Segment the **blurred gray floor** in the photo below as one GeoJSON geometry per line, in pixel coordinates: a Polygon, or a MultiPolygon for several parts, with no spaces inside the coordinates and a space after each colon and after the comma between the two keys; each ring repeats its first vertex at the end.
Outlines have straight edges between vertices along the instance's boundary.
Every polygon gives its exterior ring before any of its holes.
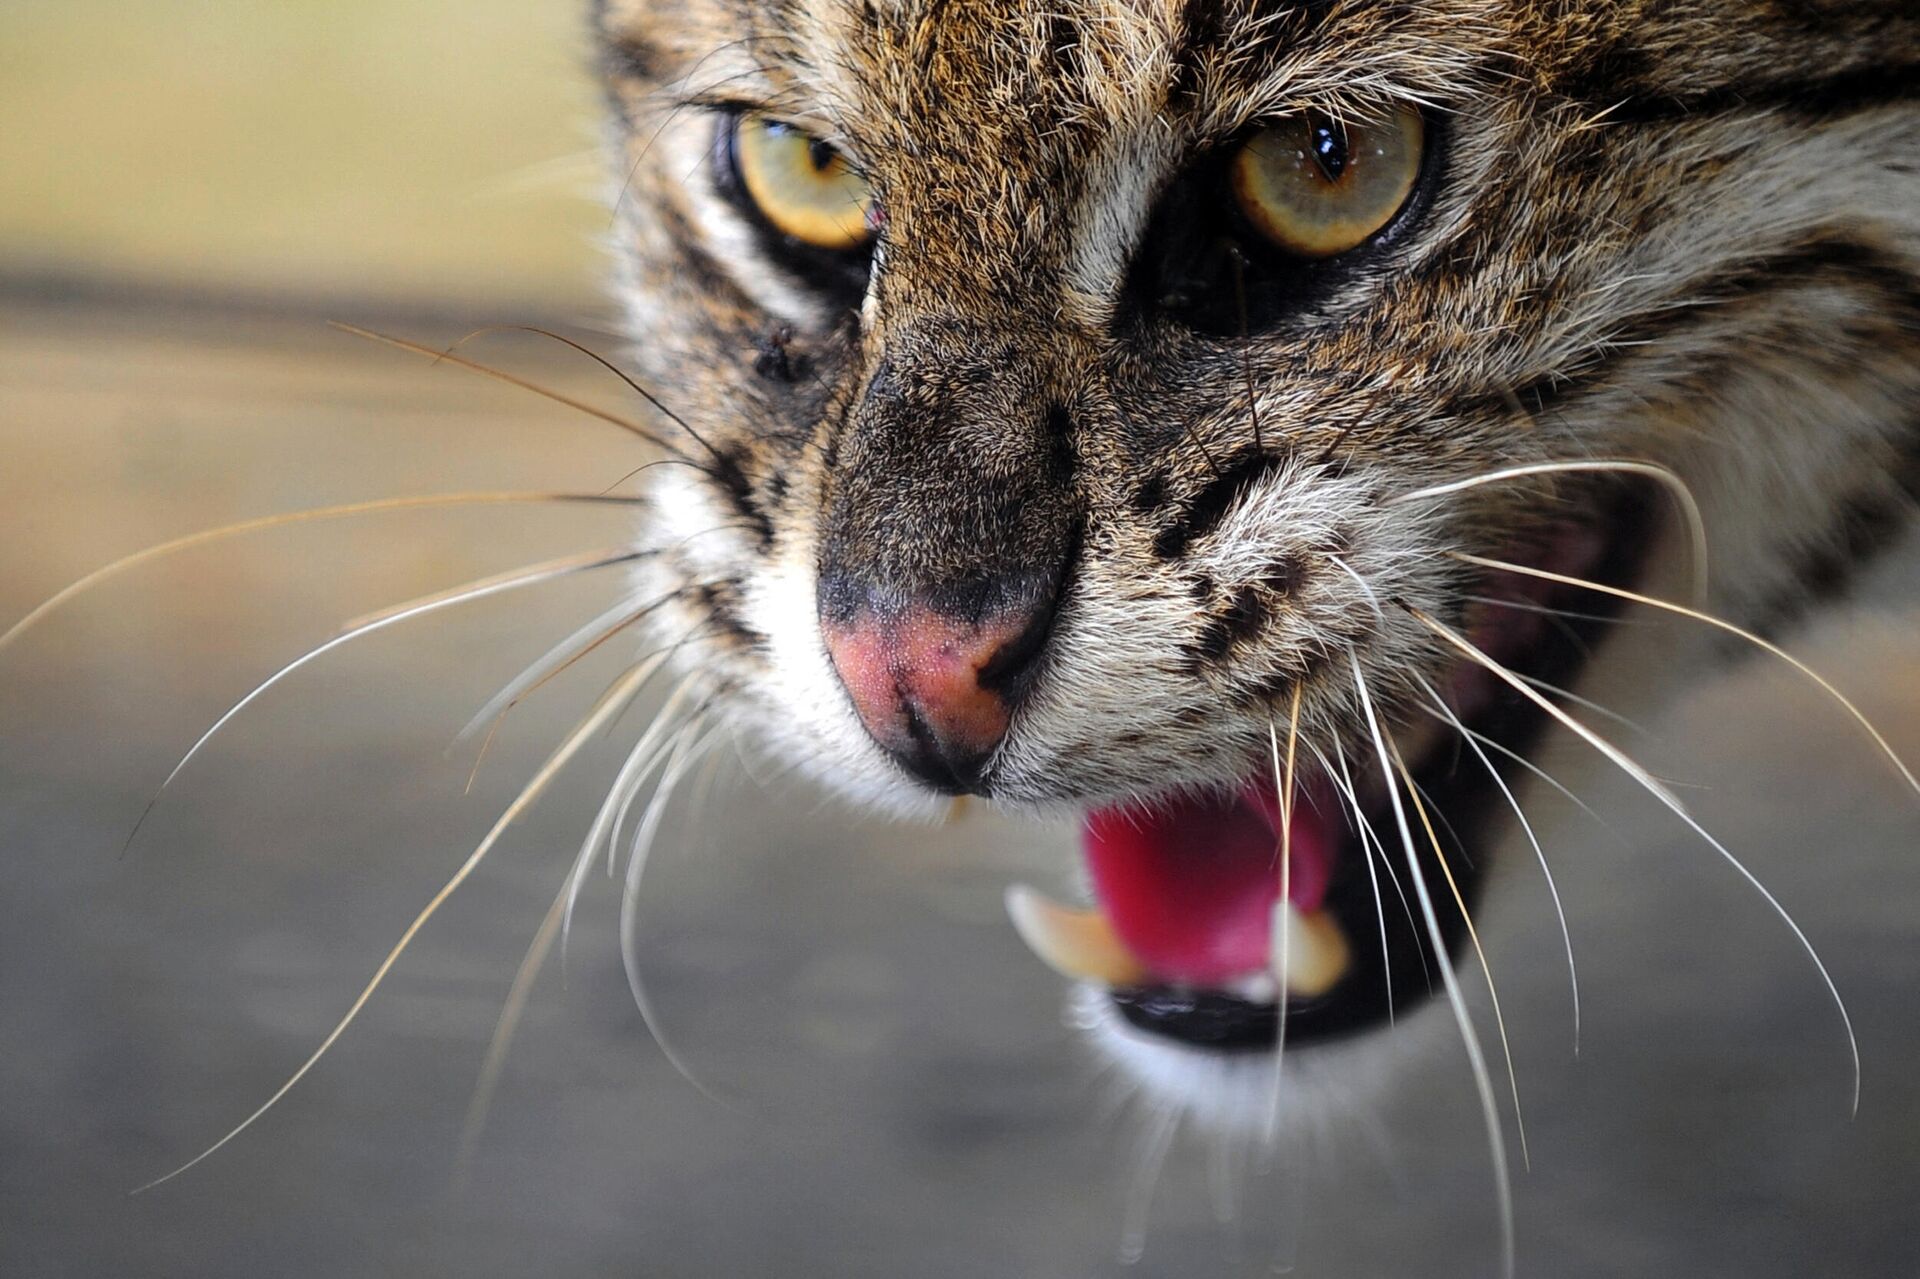
{"type": "MultiPolygon", "coordinates": [[[[1008,878],[1068,883],[1070,836],[977,814],[937,830],[858,822],[794,787],[753,782],[726,751],[670,818],[642,889],[642,959],[663,1028],[710,1098],[675,1071],[637,1017],[619,959],[618,888],[596,875],[583,898],[564,985],[557,963],[540,982],[472,1160],[458,1167],[462,1120],[508,984],[641,714],[590,751],[431,926],[338,1048],[265,1119],[189,1174],[136,1198],[126,1192],[186,1160],[258,1105],[313,1048],[405,926],[617,667],[583,667],[517,713],[468,796],[469,751],[447,743],[485,696],[608,599],[609,583],[583,580],[447,613],[326,658],[250,709],[174,786],[126,856],[121,840],[172,760],[236,695],[349,616],[487,572],[618,539],[617,515],[531,508],[385,515],[261,534],[140,570],[63,612],[0,656],[0,1275],[1179,1276],[1251,1274],[1485,1276],[1498,1244],[1481,1122],[1457,1051],[1264,1173],[1186,1134],[1158,1179],[1140,1262],[1117,1260],[1143,1122],[1062,1025],[1059,989],[999,920],[1008,878]]],[[[1533,1171],[1515,1174],[1521,1272],[1530,1276],[1920,1274],[1920,805],[1817,697],[1763,663],[1741,662],[1630,739],[1794,911],[1829,963],[1859,1029],[1866,1091],[1855,1120],[1839,1020],[1789,934],[1711,852],[1569,749],[1554,764],[1613,828],[1533,792],[1580,953],[1586,1027],[1573,1060],[1565,969],[1544,893],[1521,863],[1487,925],[1526,1102],[1533,1171]]],[[[419,490],[603,487],[635,464],[624,437],[502,389],[289,319],[0,306],[0,626],[92,566],[165,537],[254,514],[419,490]]],[[[1920,759],[1920,654],[1911,570],[1893,565],[1870,600],[1797,643],[1920,759]]],[[[503,340],[487,354],[613,406],[620,388],[541,347],[503,340]]]]}

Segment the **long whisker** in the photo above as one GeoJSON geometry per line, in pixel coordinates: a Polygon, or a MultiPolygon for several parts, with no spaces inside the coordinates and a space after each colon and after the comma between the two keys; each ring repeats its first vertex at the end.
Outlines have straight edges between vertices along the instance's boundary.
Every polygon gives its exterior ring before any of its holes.
{"type": "Polygon", "coordinates": [[[255,518],[196,532],[150,546],[95,569],[42,602],[0,635],[0,650],[65,603],[110,579],[143,564],[192,548],[250,533],[284,526],[391,511],[429,508],[513,504],[580,504],[634,507],[648,504],[648,499],[621,495],[551,491],[475,491],[370,500],[255,518]]]}
{"type": "Polygon", "coordinates": [[[1427,680],[1416,673],[1414,678],[1438,710],[1439,714],[1459,732],[1462,739],[1482,764],[1512,810],[1535,854],[1544,876],[1562,936],[1567,959],[1571,989],[1574,1057],[1579,1055],[1581,1019],[1578,977],[1570,930],[1557,886],[1543,849],[1528,819],[1505,780],[1475,738],[1427,680]]]}
{"type": "MultiPolygon", "coordinates": [[[[1295,771],[1299,732],[1299,721],[1304,685],[1296,680],[1290,704],[1288,736],[1284,767],[1281,762],[1276,727],[1270,722],[1270,744],[1281,819],[1280,870],[1280,902],[1291,902],[1291,843],[1295,797],[1295,771]]],[[[1287,1034],[1289,995],[1283,984],[1277,996],[1279,1008],[1273,1067],[1274,1080],[1267,1127],[1267,1140],[1270,1146],[1277,1132],[1284,1079],[1283,1063],[1287,1034]]],[[[1284,906],[1279,912],[1280,926],[1277,954],[1284,958],[1290,955],[1291,909],[1284,906]]]]}
{"type": "Polygon", "coordinates": [[[533,988],[558,933],[567,898],[564,885],[546,912],[517,969],[493,1031],[469,1102],[455,1159],[455,1186],[463,1185],[491,1111],[493,1100],[503,1073],[507,1054],[529,1003],[533,988]]]}
{"type": "Polygon", "coordinates": [[[727,466],[727,459],[683,418],[668,407],[634,378],[610,360],[581,343],[558,333],[536,326],[504,324],[485,326],[469,333],[436,357],[436,363],[443,359],[455,358],[459,349],[480,337],[502,332],[521,332],[544,337],[568,347],[594,361],[616,377],[661,414],[681,428],[712,457],[717,465],[727,466]]]}
{"type": "Polygon", "coordinates": [[[345,1013],[310,1056],[262,1105],[209,1147],[181,1166],[135,1189],[135,1195],[176,1178],[216,1153],[255,1123],[294,1088],[321,1059],[358,1016],[422,928],[473,873],[503,834],[538,798],[605,721],[617,715],[644,684],[649,672],[638,666],[610,688],[577,726],[568,734],[463,863],[414,918],[345,1013]]]}
{"type": "Polygon", "coordinates": [[[1152,1202],[1165,1162],[1177,1131],[1180,1113],[1177,1103],[1165,1103],[1155,1116],[1139,1147],[1133,1179],[1127,1193],[1118,1259],[1125,1265],[1135,1264],[1144,1257],[1152,1202]]]}
{"type": "Polygon", "coordinates": [[[497,704],[468,774],[465,790],[470,791],[499,732],[509,715],[527,698],[609,642],[683,595],[689,588],[682,585],[638,605],[629,600],[561,643],[495,696],[463,730],[456,740],[466,737],[497,704]],[[615,620],[596,632],[592,629],[609,617],[615,620]]]}
{"type": "Polygon", "coordinates": [[[385,334],[340,321],[329,321],[331,327],[358,337],[423,356],[438,363],[445,362],[519,388],[614,426],[661,449],[697,470],[708,471],[707,467],[691,459],[674,443],[637,422],[566,394],[544,387],[510,372],[414,341],[385,334]]]}
{"type": "MultiPolygon", "coordinates": [[[[529,1001],[534,983],[550,956],[557,937],[561,942],[564,962],[565,943],[583,874],[600,839],[605,835],[605,821],[617,798],[628,785],[639,785],[634,765],[650,747],[645,739],[633,751],[613,785],[567,875],[522,958],[492,1034],[463,1127],[461,1143],[455,1166],[459,1169],[456,1184],[462,1182],[488,1118],[507,1055],[529,1001]]],[[[645,660],[651,676],[672,654],[669,648],[645,660]]]]}
{"type": "Polygon", "coordinates": [[[1716,628],[1742,639],[1786,663],[1812,682],[1833,699],[1858,723],[1911,788],[1920,794],[1920,782],[1880,732],[1857,706],[1818,672],[1780,647],[1755,633],[1723,619],[1696,609],[1630,590],[1590,580],[1459,552],[1450,552],[1453,558],[1482,567],[1517,573],[1597,592],[1663,610],[1716,628]]]}
{"type": "Polygon", "coordinates": [[[1708,553],[1705,521],[1691,489],[1678,473],[1661,464],[1639,459],[1583,459],[1537,463],[1507,468],[1460,480],[1419,489],[1389,499],[1389,505],[1445,495],[1508,480],[1555,473],[1616,473],[1637,474],[1654,480],[1664,486],[1681,510],[1689,530],[1693,579],[1693,597],[1702,604],[1708,597],[1708,553]]]}
{"type": "Polygon", "coordinates": [[[689,721],[651,799],[628,864],[620,915],[621,953],[629,987],[643,1021],[667,1061],[690,1084],[712,1102],[736,1113],[740,1108],[702,1082],[664,1033],[662,1022],[646,988],[639,962],[638,907],[641,878],[658,820],[679,781],[694,758],[713,740],[714,732],[694,741],[702,725],[697,719],[689,721]]]}
{"type": "Polygon", "coordinates": [[[469,740],[534,687],[582,644],[588,643],[604,633],[610,637],[618,632],[620,625],[636,606],[629,597],[622,600],[556,644],[493,695],[454,736],[453,745],[469,740]]]}
{"type": "Polygon", "coordinates": [[[1488,606],[1504,608],[1531,613],[1550,618],[1586,623],[1598,623],[1612,625],[1632,625],[1632,619],[1622,617],[1557,608],[1530,602],[1467,592],[1459,598],[1488,606]]]}
{"type": "Polygon", "coordinates": [[[1485,748],[1501,755],[1532,774],[1576,806],[1617,840],[1625,844],[1625,837],[1589,804],[1556,778],[1518,752],[1506,746],[1490,736],[1465,726],[1462,730],[1466,736],[1485,748]]]}
{"type": "MultiPolygon", "coordinates": [[[[567,877],[561,940],[564,973],[570,944],[571,919],[588,871],[599,846],[609,842],[609,831],[618,832],[617,814],[622,813],[655,765],[664,757],[663,747],[670,744],[681,726],[672,724],[678,701],[695,678],[689,674],[656,712],[655,718],[631,750],[598,810],[567,877]]],[[[671,649],[656,654],[648,662],[656,670],[671,658],[671,649]]]]}
{"type": "Polygon", "coordinates": [[[1491,968],[1465,900],[1445,855],[1429,814],[1428,808],[1394,739],[1389,734],[1387,741],[1394,763],[1407,787],[1408,794],[1463,921],[1488,987],[1492,1009],[1509,1079],[1510,1090],[1516,1121],[1516,1133],[1525,1166],[1530,1170],[1530,1159],[1511,1048],[1491,968]]]}
{"type": "MultiPolygon", "coordinates": [[[[696,705],[675,725],[671,719],[679,710],[679,704],[695,683],[698,675],[688,675],[663,704],[654,723],[635,751],[642,760],[621,796],[611,826],[611,832],[606,838],[606,872],[609,879],[615,875],[618,849],[622,845],[627,822],[638,799],[645,774],[657,764],[668,761],[678,749],[684,734],[700,731],[694,726],[711,704],[710,698],[696,705]],[[644,751],[652,751],[654,758],[645,759],[644,751]]],[[[647,815],[643,813],[642,822],[646,823],[647,815]]]]}
{"type": "Polygon", "coordinates": [[[648,552],[627,547],[604,549],[561,558],[477,580],[378,611],[348,622],[339,634],[289,662],[253,688],[213,722],[174,765],[146,805],[127,836],[122,852],[130,847],[166,791],[209,742],[248,706],[293,674],[328,653],[371,633],[445,608],[486,598],[497,594],[643,558],[648,552]]]}
{"type": "MultiPolygon", "coordinates": [[[[1382,950],[1383,970],[1387,988],[1389,1025],[1394,1024],[1395,1015],[1392,991],[1390,952],[1388,946],[1384,907],[1375,860],[1386,869],[1410,929],[1417,935],[1419,926],[1393,863],[1359,802],[1357,791],[1344,756],[1338,756],[1339,765],[1336,785],[1346,799],[1355,821],[1375,901],[1382,950]]],[[[1432,976],[1425,952],[1419,952],[1429,993],[1432,988],[1432,976]]],[[[1333,778],[1334,770],[1316,748],[1315,753],[1327,775],[1333,778]]]]}
{"type": "Polygon", "coordinates": [[[1857,1116],[1861,1086],[1861,1069],[1857,1040],[1849,1012],[1828,969],[1813,944],[1779,899],[1729,850],[1694,819],[1672,792],[1610,743],[1553,704],[1461,636],[1413,605],[1401,606],[1440,637],[1510,685],[1587,742],[1656,797],[1730,865],[1756,891],[1793,933],[1818,973],[1843,1023],[1852,1064],[1852,1113],[1857,1116]]]}
{"type": "Polygon", "coordinates": [[[1381,768],[1388,778],[1387,792],[1401,837],[1407,863],[1453,1013],[1467,1054],[1480,1101],[1495,1177],[1496,1199],[1502,1238],[1502,1276],[1512,1279],[1515,1267],[1515,1236],[1511,1184],[1502,1125],[1487,1063],[1451,964],[1447,961],[1444,940],[1433,901],[1420,868],[1399,787],[1391,783],[1392,768],[1386,743],[1356,653],[1349,650],[1349,660],[1360,700],[1381,768]]]}
{"type": "Polygon", "coordinates": [[[1651,733],[1642,725],[1622,714],[1594,701],[1544,679],[1516,672],[1519,677],[1533,687],[1591,712],[1643,737],[1652,737],[1651,733]]]}

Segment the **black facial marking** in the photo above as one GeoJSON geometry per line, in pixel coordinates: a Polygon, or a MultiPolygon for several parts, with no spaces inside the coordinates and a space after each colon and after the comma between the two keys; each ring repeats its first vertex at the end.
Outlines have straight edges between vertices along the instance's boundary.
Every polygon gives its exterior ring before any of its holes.
{"type": "Polygon", "coordinates": [[[753,483],[746,470],[747,451],[742,444],[715,452],[709,473],[735,509],[749,524],[763,549],[772,545],[776,532],[771,521],[755,500],[753,483]]]}
{"type": "Polygon", "coordinates": [[[1892,485],[1875,485],[1872,491],[1856,494],[1843,503],[1833,523],[1833,541],[1804,552],[1795,566],[1792,585],[1761,609],[1754,627],[1759,634],[1775,636],[1817,604],[1843,596],[1861,570],[1894,543],[1908,525],[1916,505],[1920,505],[1920,417],[1908,424],[1898,461],[1891,471],[1892,485]]]}
{"type": "Polygon", "coordinates": [[[1174,559],[1184,555],[1192,543],[1205,537],[1217,527],[1246,492],[1285,462],[1284,455],[1254,453],[1245,455],[1222,469],[1195,497],[1183,516],[1161,530],[1154,543],[1154,553],[1162,559],[1174,559]]]}
{"type": "Polygon", "coordinates": [[[1258,583],[1248,583],[1235,590],[1222,610],[1207,621],[1188,653],[1198,663],[1214,663],[1224,658],[1237,646],[1258,637],[1270,617],[1270,609],[1258,583]]]}
{"type": "Polygon", "coordinates": [[[1134,510],[1141,515],[1148,515],[1157,511],[1166,503],[1168,495],[1168,478],[1165,472],[1156,472],[1147,477],[1133,495],[1131,504],[1134,510]]]}
{"type": "Polygon", "coordinates": [[[1071,412],[1063,405],[1055,404],[1048,412],[1045,429],[1048,446],[1047,461],[1054,483],[1063,490],[1071,484],[1079,463],[1076,428],[1071,412]]]}
{"type": "Polygon", "coordinates": [[[1568,84],[1568,96],[1606,106],[1610,123],[1640,125],[1691,120],[1732,111],[1782,110],[1812,116],[1842,115],[1920,98],[1920,64],[1896,63],[1838,72],[1827,76],[1782,80],[1752,80],[1685,94],[1668,93],[1649,87],[1644,92],[1612,93],[1583,82],[1568,84]]]}
{"type": "Polygon", "coordinates": [[[718,635],[729,638],[742,649],[757,652],[765,651],[769,644],[768,638],[742,620],[740,610],[743,603],[737,583],[727,578],[700,584],[695,591],[695,598],[704,611],[709,629],[718,635]]]}

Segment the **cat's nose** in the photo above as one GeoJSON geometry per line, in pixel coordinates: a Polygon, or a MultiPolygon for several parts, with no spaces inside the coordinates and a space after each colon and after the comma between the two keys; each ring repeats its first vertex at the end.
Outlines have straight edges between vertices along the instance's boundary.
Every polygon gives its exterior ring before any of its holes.
{"type": "Polygon", "coordinates": [[[913,775],[947,793],[982,792],[988,762],[1008,732],[1014,709],[1027,687],[1051,626],[1055,591],[1052,579],[1023,575],[931,599],[905,599],[829,577],[822,581],[821,628],[831,661],[869,735],[913,775]]]}

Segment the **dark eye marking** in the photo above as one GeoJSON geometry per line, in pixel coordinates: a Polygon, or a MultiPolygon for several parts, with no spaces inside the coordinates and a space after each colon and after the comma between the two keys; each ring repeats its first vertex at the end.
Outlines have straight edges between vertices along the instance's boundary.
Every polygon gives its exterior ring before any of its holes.
{"type": "Polygon", "coordinates": [[[1216,529],[1247,492],[1286,462],[1286,456],[1253,452],[1243,456],[1219,472],[1195,497],[1183,515],[1160,531],[1153,543],[1154,554],[1163,560],[1179,558],[1184,555],[1192,543],[1204,538],[1216,529]]]}

